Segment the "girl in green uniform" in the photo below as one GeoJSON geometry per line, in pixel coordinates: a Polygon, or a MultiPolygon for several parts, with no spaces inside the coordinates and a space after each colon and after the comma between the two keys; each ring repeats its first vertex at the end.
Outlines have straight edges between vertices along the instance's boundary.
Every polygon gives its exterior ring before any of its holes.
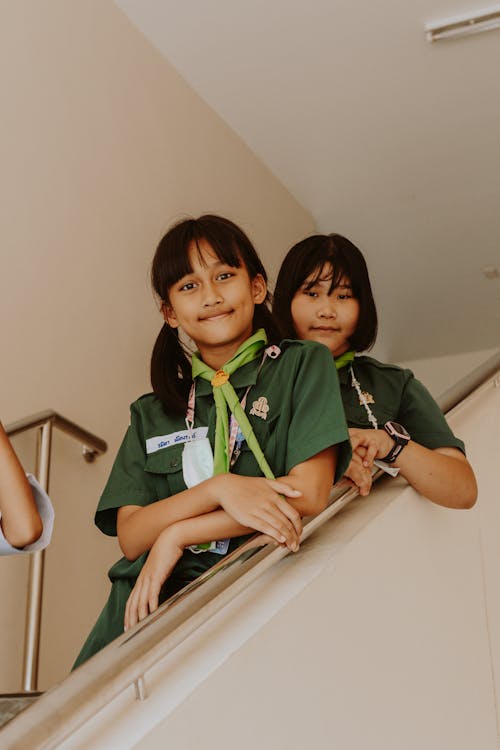
{"type": "Polygon", "coordinates": [[[312,342],[282,341],[270,312],[265,270],[248,238],[235,224],[220,217],[207,216],[178,223],[161,239],[153,262],[152,283],[160,302],[164,322],[153,351],[151,369],[153,392],[138,399],[131,407],[131,421],[96,512],[96,524],[106,534],[117,535],[124,557],[109,570],[112,587],[109,599],[76,661],[76,666],[155,609],[162,602],[238,546],[250,532],[260,531],[294,551],[298,548],[302,516],[318,513],[326,504],[335,469],[342,476],[351,454],[336,372],[327,349],[312,342]],[[185,341],[193,341],[197,351],[187,358],[185,341]]]}
{"type": "Polygon", "coordinates": [[[377,316],[367,268],[363,255],[355,245],[339,234],[311,236],[292,247],[282,264],[276,284],[274,310],[287,335],[325,344],[335,359],[339,375],[343,403],[354,455],[345,477],[365,495],[370,491],[372,479],[372,465],[374,461],[393,474],[400,472],[417,491],[435,503],[452,508],[471,508],[475,503],[477,490],[474,474],[465,456],[463,443],[454,436],[434,399],[409,370],[382,363],[370,357],[355,355],[372,347],[377,333],[377,316]]]}

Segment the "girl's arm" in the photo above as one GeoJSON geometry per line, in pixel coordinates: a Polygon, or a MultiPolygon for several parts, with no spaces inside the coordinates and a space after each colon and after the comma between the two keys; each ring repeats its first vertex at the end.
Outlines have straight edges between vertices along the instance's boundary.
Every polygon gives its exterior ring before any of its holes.
{"type": "Polygon", "coordinates": [[[36,541],[42,533],[42,522],[35,503],[32,491],[21,465],[0,422],[0,501],[1,527],[6,540],[13,547],[22,548],[36,541]]]}
{"type": "MultiPolygon", "coordinates": [[[[475,504],[477,497],[477,486],[473,471],[465,456],[456,448],[439,448],[432,450],[410,440],[392,465],[400,469],[400,473],[415,490],[433,502],[444,507],[459,509],[469,509],[475,504]]],[[[393,446],[393,441],[384,430],[368,430],[351,428],[349,432],[353,449],[362,459],[364,466],[371,468],[374,459],[385,457],[393,446]]]]}
{"type": "Polygon", "coordinates": [[[155,502],[145,507],[130,505],[120,507],[117,516],[117,533],[121,549],[128,560],[134,560],[144,552],[150,549],[162,531],[178,521],[201,516],[223,507],[242,507],[238,519],[245,526],[268,534],[279,542],[292,546],[297,542],[301,529],[300,516],[283,496],[289,499],[298,496],[299,492],[291,488],[288,484],[259,477],[248,477],[227,473],[213,477],[173,496],[155,502]]]}
{"type": "MultiPolygon", "coordinates": [[[[217,510],[199,516],[178,521],[161,531],[153,545],[127,602],[124,625],[126,630],[157,609],[160,590],[187,546],[224,538],[239,536],[256,530],[254,525],[244,526],[223,510],[217,510]]],[[[289,501],[295,506],[295,512],[300,515],[315,515],[326,507],[334,476],[336,453],[335,448],[329,448],[293,468],[288,475],[279,481],[285,485],[300,490],[301,494],[299,499],[289,501]]],[[[238,515],[243,517],[246,512],[250,512],[249,508],[243,511],[238,507],[238,515]]],[[[298,548],[298,540],[291,547],[295,552],[298,548]]],[[[240,502],[236,501],[235,505],[240,506],[240,502]]]]}
{"type": "Polygon", "coordinates": [[[217,532],[211,539],[248,534],[248,529],[262,532],[293,549],[301,532],[300,516],[317,514],[326,504],[335,469],[336,448],[328,448],[310,459],[294,467],[287,476],[274,481],[259,477],[246,477],[230,473],[218,475],[176,495],[145,506],[123,506],[118,510],[117,523],[118,540],[126,558],[133,560],[150,548],[164,529],[179,521],[203,515],[222,507],[245,531],[235,527],[234,533],[217,532]]]}
{"type": "Polygon", "coordinates": [[[165,528],[156,539],[140,572],[126,604],[124,622],[124,630],[128,629],[157,609],[161,587],[172,571],[187,546],[212,541],[219,538],[226,538],[251,533],[253,529],[243,526],[235,521],[224,510],[217,510],[204,515],[179,521],[165,528]]]}

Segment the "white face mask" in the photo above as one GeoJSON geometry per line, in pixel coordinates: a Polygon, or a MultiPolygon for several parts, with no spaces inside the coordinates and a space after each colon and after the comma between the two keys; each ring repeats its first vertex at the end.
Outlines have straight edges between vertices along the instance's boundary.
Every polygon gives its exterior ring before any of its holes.
{"type": "MultiPolygon", "coordinates": [[[[212,477],[214,465],[212,448],[207,437],[187,441],[183,446],[182,460],[183,476],[186,486],[190,488],[212,477]]],[[[214,541],[209,545],[192,545],[187,548],[197,554],[209,551],[222,555],[226,554],[228,550],[230,539],[223,539],[225,540],[214,541]]]]}
{"type": "Polygon", "coordinates": [[[213,476],[213,470],[214,466],[212,449],[208,437],[186,441],[183,448],[182,459],[183,476],[186,486],[190,488],[213,476]]]}

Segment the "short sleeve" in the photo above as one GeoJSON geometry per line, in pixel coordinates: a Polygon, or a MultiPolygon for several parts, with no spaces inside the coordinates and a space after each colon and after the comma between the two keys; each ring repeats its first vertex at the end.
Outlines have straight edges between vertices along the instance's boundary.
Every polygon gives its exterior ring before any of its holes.
{"type": "Polygon", "coordinates": [[[408,377],[402,394],[400,410],[398,419],[407,430],[414,441],[430,449],[434,449],[442,447],[455,447],[465,454],[464,443],[454,435],[438,405],[424,385],[414,377],[410,370],[404,372],[408,377]]]}
{"type": "Polygon", "coordinates": [[[146,506],[158,498],[153,478],[145,470],[146,454],[141,412],[136,401],[131,407],[131,421],[117,455],[108,480],[100,499],[95,516],[95,523],[102,532],[112,536],[116,535],[116,521],[118,508],[128,505],[146,506]]]}
{"type": "Polygon", "coordinates": [[[295,374],[293,390],[293,415],[288,428],[288,444],[286,464],[286,474],[296,465],[310,458],[330,446],[339,446],[335,481],[342,477],[349,464],[351,457],[351,449],[345,416],[341,398],[338,378],[333,359],[328,349],[322,345],[307,341],[309,345],[303,349],[303,357],[295,374]]]}
{"type": "Polygon", "coordinates": [[[5,538],[0,524],[0,555],[17,554],[33,552],[46,548],[51,540],[54,522],[54,512],[52,504],[47,494],[35,478],[30,474],[26,474],[32,490],[35,503],[43,525],[42,535],[34,542],[21,549],[11,546],[5,538]]]}

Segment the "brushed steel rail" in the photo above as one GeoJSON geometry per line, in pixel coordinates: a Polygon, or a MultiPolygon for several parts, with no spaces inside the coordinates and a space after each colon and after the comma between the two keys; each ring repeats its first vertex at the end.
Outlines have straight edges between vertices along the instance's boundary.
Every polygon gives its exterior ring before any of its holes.
{"type": "MultiPolygon", "coordinates": [[[[88,462],[92,462],[96,456],[107,451],[107,445],[104,441],[53,410],[48,410],[29,416],[9,425],[5,429],[8,436],[12,437],[33,429],[37,430],[36,476],[42,488],[48,493],[50,475],[52,438],[53,429],[55,428],[83,443],[83,457],[88,462]]],[[[22,681],[22,688],[25,693],[36,692],[38,687],[38,671],[40,647],[41,619],[43,596],[43,589],[45,550],[39,550],[30,555],[28,579],[28,589],[25,630],[22,681]]]]}
{"type": "Polygon", "coordinates": [[[42,412],[29,416],[10,424],[5,427],[6,433],[10,437],[20,434],[26,431],[37,427],[41,427],[49,422],[56,428],[83,444],[83,454],[86,461],[92,462],[97,455],[104,453],[107,449],[107,445],[105,441],[81,427],[81,426],[64,417],[54,410],[47,410],[42,412]]]}

